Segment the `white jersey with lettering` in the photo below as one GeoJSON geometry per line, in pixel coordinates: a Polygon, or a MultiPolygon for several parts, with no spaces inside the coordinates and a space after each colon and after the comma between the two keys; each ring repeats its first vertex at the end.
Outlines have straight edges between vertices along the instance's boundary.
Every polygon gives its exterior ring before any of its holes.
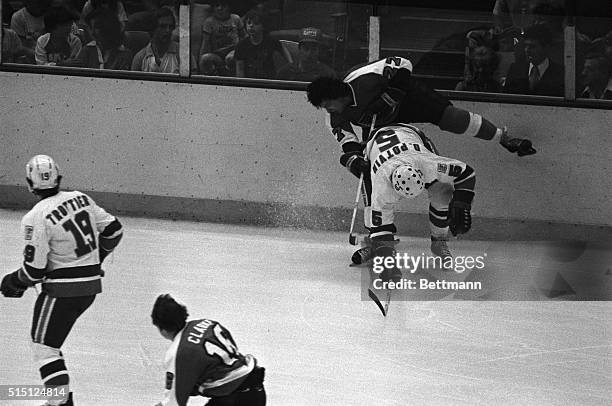
{"type": "Polygon", "coordinates": [[[402,198],[393,188],[391,177],[394,171],[398,166],[408,163],[422,171],[424,183],[428,185],[436,181],[454,185],[457,178],[463,173],[468,165],[458,160],[437,155],[426,147],[425,143],[412,126],[408,125],[394,125],[379,129],[368,143],[366,147],[366,155],[370,161],[372,188],[371,206],[372,210],[372,221],[374,226],[382,226],[394,223],[394,211],[402,198]]]}
{"type": "Polygon", "coordinates": [[[87,195],[78,191],[60,191],[55,195],[42,199],[21,219],[25,245],[24,254],[23,273],[33,283],[42,282],[43,290],[51,296],[63,297],[68,296],[83,296],[101,292],[99,248],[99,235],[115,218],[100,207],[87,195]]]}

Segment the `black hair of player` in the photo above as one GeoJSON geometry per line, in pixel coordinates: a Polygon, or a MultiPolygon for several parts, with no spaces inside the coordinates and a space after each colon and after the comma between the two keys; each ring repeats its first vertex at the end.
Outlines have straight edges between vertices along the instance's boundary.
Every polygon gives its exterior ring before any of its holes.
{"type": "Polygon", "coordinates": [[[32,186],[33,186],[32,181],[28,178],[26,176],[26,180],[32,189],[32,193],[39,197],[41,200],[55,195],[59,193],[60,186],[62,178],[62,176],[58,174],[57,182],[57,186],[53,188],[45,189],[33,189],[32,186]]]}
{"type": "Polygon", "coordinates": [[[161,294],[156,300],[151,315],[153,325],[154,325],[160,329],[175,333],[176,333],[184,328],[188,314],[186,306],[183,305],[177,302],[168,294],[161,294]]]}
{"type": "Polygon", "coordinates": [[[319,77],[312,81],[307,87],[307,97],[309,102],[315,107],[320,108],[323,101],[328,100],[335,100],[346,96],[350,96],[351,94],[350,86],[340,79],[332,77],[319,77]]]}

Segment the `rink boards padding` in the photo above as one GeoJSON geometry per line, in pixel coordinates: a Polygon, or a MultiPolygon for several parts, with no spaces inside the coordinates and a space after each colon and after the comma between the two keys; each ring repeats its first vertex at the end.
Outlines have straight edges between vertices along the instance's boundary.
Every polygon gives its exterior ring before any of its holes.
{"type": "MultiPolygon", "coordinates": [[[[276,227],[291,227],[318,230],[347,232],[347,242],[352,210],[347,208],[332,208],[281,203],[189,198],[135,194],[85,191],[100,204],[113,214],[143,217],[276,227]]],[[[612,241],[612,227],[524,220],[502,219],[474,217],[472,231],[460,239],[473,240],[521,241],[573,240],[586,241],[612,241]]],[[[22,210],[28,210],[36,201],[34,196],[29,193],[27,187],[0,185],[0,208],[22,210]]],[[[398,212],[396,216],[396,224],[402,235],[422,237],[429,235],[428,215],[403,212],[398,212]]],[[[366,233],[360,225],[361,211],[357,221],[357,232],[366,233]]]]}

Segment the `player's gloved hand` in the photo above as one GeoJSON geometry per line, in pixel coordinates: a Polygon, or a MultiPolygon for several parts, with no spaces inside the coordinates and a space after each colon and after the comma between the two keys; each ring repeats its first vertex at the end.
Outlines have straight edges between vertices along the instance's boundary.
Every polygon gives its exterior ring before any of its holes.
{"type": "Polygon", "coordinates": [[[502,146],[512,153],[516,153],[520,156],[531,155],[536,153],[536,150],[534,149],[530,140],[526,139],[513,138],[500,143],[502,146]]]}
{"type": "Polygon", "coordinates": [[[517,153],[518,157],[522,156],[531,155],[536,153],[536,151],[533,147],[531,141],[527,139],[513,138],[509,138],[507,131],[507,128],[504,127],[500,142],[502,146],[512,153],[517,153]]]}
{"type": "Polygon", "coordinates": [[[22,283],[18,278],[17,271],[11,273],[4,276],[0,285],[0,290],[3,296],[11,298],[17,298],[22,297],[28,286],[22,283]]]}
{"type": "Polygon", "coordinates": [[[448,214],[448,222],[451,233],[455,236],[459,234],[463,234],[469,231],[471,227],[471,204],[474,194],[475,193],[463,190],[460,190],[453,192],[453,196],[449,205],[448,214]]]}
{"type": "Polygon", "coordinates": [[[340,160],[341,165],[345,166],[352,174],[359,178],[363,174],[369,171],[369,165],[360,152],[349,152],[341,155],[340,160]]]}
{"type": "Polygon", "coordinates": [[[362,116],[359,120],[359,124],[367,126],[371,126],[372,119],[374,114],[378,115],[376,120],[382,123],[392,120],[395,113],[399,107],[400,104],[406,95],[406,92],[400,89],[392,87],[388,87],[380,96],[367,106],[362,116]]]}

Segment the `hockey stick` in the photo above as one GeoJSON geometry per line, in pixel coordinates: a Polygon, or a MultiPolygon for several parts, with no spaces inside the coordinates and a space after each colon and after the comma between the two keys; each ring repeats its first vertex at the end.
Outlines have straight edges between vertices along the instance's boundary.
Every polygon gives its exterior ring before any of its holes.
{"type": "Polygon", "coordinates": [[[360,176],[355,200],[353,210],[352,217],[349,234],[349,244],[354,245],[358,245],[358,236],[353,233],[359,203],[359,199],[361,194],[362,185],[363,185],[364,174],[362,173],[360,176]]]}
{"type": "MultiPolygon", "coordinates": [[[[358,184],[356,196],[354,204],[351,223],[349,233],[349,244],[354,245],[358,245],[358,237],[356,233],[354,233],[354,228],[359,202],[359,198],[361,194],[364,180],[364,175],[365,174],[361,173],[358,184]]],[[[372,119],[370,130],[367,138],[369,139],[374,129],[376,120],[376,114],[373,114],[372,119]]]]}

